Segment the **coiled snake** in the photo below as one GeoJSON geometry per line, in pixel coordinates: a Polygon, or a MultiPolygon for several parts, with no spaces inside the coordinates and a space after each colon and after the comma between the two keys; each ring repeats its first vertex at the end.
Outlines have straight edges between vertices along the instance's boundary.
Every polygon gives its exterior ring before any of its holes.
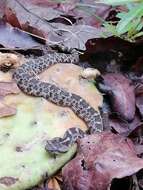
{"type": "MultiPolygon", "coordinates": [[[[35,96],[42,97],[49,101],[58,105],[71,108],[72,111],[87,124],[89,132],[90,133],[98,132],[102,131],[102,123],[100,115],[98,111],[97,111],[88,104],[84,99],[77,95],[66,91],[64,89],[60,88],[53,84],[43,82],[36,78],[36,74],[37,75],[49,67],[57,63],[77,63],[79,60],[79,56],[77,53],[71,54],[58,53],[54,53],[52,54],[48,54],[35,59],[31,59],[29,60],[14,71],[13,76],[13,77],[17,84],[20,89],[27,94],[35,96]]],[[[69,148],[69,146],[73,144],[77,139],[82,137],[85,135],[83,131],[78,128],[72,128],[68,130],[67,130],[63,138],[58,137],[51,140],[48,140],[46,146],[46,150],[52,153],[58,154],[59,153],[66,152],[69,148]]]]}

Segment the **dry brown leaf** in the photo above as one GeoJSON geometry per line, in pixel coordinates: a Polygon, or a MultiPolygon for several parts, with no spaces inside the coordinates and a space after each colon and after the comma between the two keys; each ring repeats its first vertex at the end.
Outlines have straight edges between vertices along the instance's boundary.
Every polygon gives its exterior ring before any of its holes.
{"type": "Polygon", "coordinates": [[[50,189],[57,190],[61,190],[60,186],[57,180],[55,179],[57,178],[53,178],[49,180],[51,181],[48,182],[48,188],[50,189]]]}

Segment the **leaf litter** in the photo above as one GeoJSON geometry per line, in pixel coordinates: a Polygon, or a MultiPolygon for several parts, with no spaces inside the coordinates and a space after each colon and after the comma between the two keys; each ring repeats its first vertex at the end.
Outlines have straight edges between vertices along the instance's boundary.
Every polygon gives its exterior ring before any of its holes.
{"type": "MultiPolygon", "coordinates": [[[[41,48],[41,44],[45,43],[50,44],[57,44],[61,43],[69,48],[76,48],[80,50],[85,50],[81,56],[81,60],[87,63],[88,66],[98,69],[101,74],[96,81],[96,83],[104,97],[106,103],[110,109],[106,109],[106,119],[104,123],[105,131],[111,131],[89,136],[88,136],[78,142],[78,146],[77,153],[74,158],[62,170],[62,180],[59,184],[54,177],[48,186],[46,180],[40,185],[32,189],[40,190],[57,189],[81,189],[91,190],[94,189],[108,189],[106,188],[117,189],[118,183],[115,179],[120,179],[123,183],[123,188],[125,187],[126,179],[129,178],[128,189],[132,189],[129,186],[135,182],[135,188],[142,187],[142,183],[141,170],[143,166],[142,155],[143,151],[142,140],[143,92],[142,63],[142,57],[143,43],[141,39],[135,42],[129,42],[114,36],[102,25],[102,20],[113,20],[118,22],[116,15],[120,8],[115,9],[108,5],[96,4],[92,1],[71,1],[66,3],[53,1],[40,1],[36,0],[30,1],[17,0],[7,1],[7,4],[1,3],[0,6],[5,8],[0,13],[4,17],[0,23],[0,32],[1,34],[0,43],[4,48],[13,49],[29,49],[38,46],[41,48]]],[[[2,101],[0,101],[0,117],[16,114],[16,108],[6,105],[3,101],[5,96],[15,93],[19,93],[14,83],[0,81],[0,92],[2,101]]]]}
{"type": "Polygon", "coordinates": [[[103,190],[111,186],[112,179],[117,178],[122,178],[133,174],[142,169],[143,165],[143,160],[137,157],[136,154],[133,143],[128,139],[118,135],[108,132],[104,132],[99,134],[87,136],[79,142],[79,148],[77,156],[63,168],[63,173],[65,190],[67,186],[69,190],[71,189],[80,190],[80,189],[85,190],[89,189],[94,190],[99,189],[103,190]]]}

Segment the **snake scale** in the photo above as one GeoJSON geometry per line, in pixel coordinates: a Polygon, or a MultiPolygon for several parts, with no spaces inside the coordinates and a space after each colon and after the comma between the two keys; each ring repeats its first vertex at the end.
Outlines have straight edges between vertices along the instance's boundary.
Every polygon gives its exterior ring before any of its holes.
{"type": "MultiPolygon", "coordinates": [[[[55,64],[60,63],[77,63],[79,60],[79,55],[76,53],[72,54],[56,53],[52,53],[39,57],[35,59],[30,59],[23,64],[15,70],[13,74],[13,78],[16,82],[19,88],[26,94],[44,98],[49,101],[57,105],[61,106],[68,107],[80,118],[85,122],[88,128],[89,133],[99,132],[102,131],[102,122],[101,117],[98,111],[93,108],[82,98],[78,95],[68,92],[61,88],[53,84],[47,82],[43,82],[39,80],[36,76],[46,69],[55,64]]],[[[46,145],[45,149],[51,153],[59,154],[58,153],[66,152],[69,148],[78,138],[82,138],[85,134],[81,129],[77,128],[70,128],[65,133],[63,138],[57,137],[51,140],[48,140],[46,145]]]]}

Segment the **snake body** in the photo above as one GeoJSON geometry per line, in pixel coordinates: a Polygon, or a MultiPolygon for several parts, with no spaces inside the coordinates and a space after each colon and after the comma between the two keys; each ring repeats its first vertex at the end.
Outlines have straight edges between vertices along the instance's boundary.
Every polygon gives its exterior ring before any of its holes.
{"type": "MultiPolygon", "coordinates": [[[[57,63],[76,63],[79,61],[79,57],[77,53],[72,54],[56,53],[51,53],[53,54],[48,54],[35,59],[31,59],[27,61],[14,71],[13,76],[13,78],[16,82],[19,88],[26,94],[44,98],[49,101],[58,105],[71,108],[72,111],[87,124],[89,132],[91,133],[98,132],[102,131],[102,122],[101,117],[98,111],[97,111],[93,108],[82,98],[78,95],[68,92],[61,88],[53,84],[47,82],[43,82],[39,80],[36,76],[51,66],[57,63]]],[[[72,128],[68,130],[67,130],[63,138],[59,138],[59,137],[47,141],[46,148],[49,152],[56,153],[66,152],[68,150],[69,146],[73,144],[77,139],[83,137],[84,133],[78,128],[72,128]]]]}

